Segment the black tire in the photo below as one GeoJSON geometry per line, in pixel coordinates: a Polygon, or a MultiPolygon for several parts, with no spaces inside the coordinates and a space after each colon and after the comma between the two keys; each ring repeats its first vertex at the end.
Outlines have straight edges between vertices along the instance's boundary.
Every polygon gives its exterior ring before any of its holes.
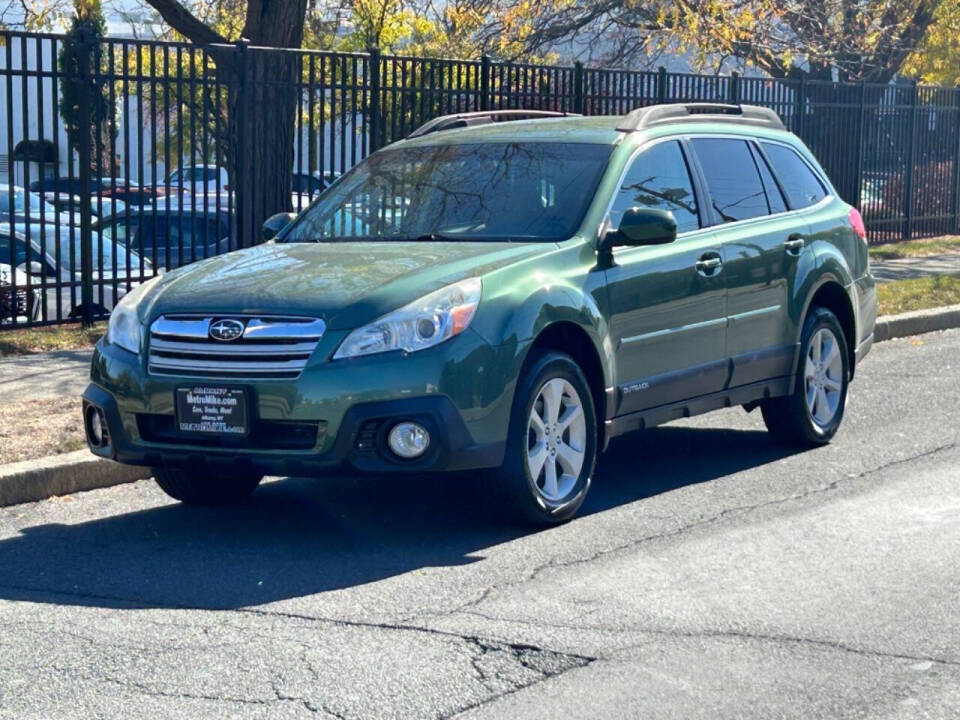
{"type": "Polygon", "coordinates": [[[196,472],[178,468],[154,468],[154,479],[163,491],[171,497],[188,505],[221,505],[239,502],[249,497],[261,482],[263,476],[247,473],[230,473],[196,472]]]}
{"type": "Polygon", "coordinates": [[[582,371],[572,358],[563,353],[550,351],[534,351],[517,386],[509,426],[505,457],[502,467],[485,477],[481,491],[496,515],[507,521],[542,527],[569,521],[581,506],[591,485],[596,463],[598,438],[596,413],[589,385],[582,371]],[[541,390],[548,381],[556,378],[567,381],[578,394],[585,422],[584,456],[581,470],[570,490],[558,501],[548,501],[538,489],[537,478],[532,478],[526,459],[530,414],[541,390]]]}
{"type": "Polygon", "coordinates": [[[850,377],[848,344],[843,329],[835,315],[823,307],[813,307],[804,322],[794,391],[792,395],[764,400],[761,405],[763,419],[770,433],[778,442],[794,446],[816,446],[828,444],[836,433],[843,419],[850,377]],[[840,380],[839,400],[835,413],[829,422],[821,424],[814,419],[806,399],[807,385],[805,374],[805,364],[813,339],[821,329],[828,329],[837,340],[842,366],[842,376],[840,380]]]}
{"type": "MultiPolygon", "coordinates": [[[[90,316],[96,318],[102,318],[108,314],[105,308],[101,305],[96,303],[90,306],[90,316]]],[[[84,311],[84,305],[78,305],[70,312],[69,317],[75,319],[83,317],[84,311]]]]}

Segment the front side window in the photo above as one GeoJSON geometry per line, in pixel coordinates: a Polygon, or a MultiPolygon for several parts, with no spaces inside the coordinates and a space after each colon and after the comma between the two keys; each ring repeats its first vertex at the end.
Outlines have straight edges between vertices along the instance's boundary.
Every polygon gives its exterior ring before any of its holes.
{"type": "Polygon", "coordinates": [[[696,198],[686,160],[677,141],[665,141],[657,144],[641,152],[633,162],[617,191],[610,213],[611,227],[617,228],[625,211],[633,207],[653,208],[672,212],[676,220],[678,232],[684,232],[696,229],[700,226],[696,198]]]}
{"type": "Polygon", "coordinates": [[[286,236],[284,242],[356,240],[477,240],[560,241],[574,236],[592,199],[613,148],[597,144],[528,142],[457,144],[390,149],[376,153],[356,167],[302,217],[286,236]]]}
{"type": "Polygon", "coordinates": [[[713,209],[723,223],[734,222],[768,215],[767,199],[758,170],[746,141],[737,139],[715,138],[696,138],[692,142],[705,177],[713,209]]]}
{"type": "Polygon", "coordinates": [[[793,209],[798,209],[814,205],[827,196],[828,192],[812,170],[796,151],[786,146],[774,143],[762,143],[763,148],[784,188],[793,209]]]}

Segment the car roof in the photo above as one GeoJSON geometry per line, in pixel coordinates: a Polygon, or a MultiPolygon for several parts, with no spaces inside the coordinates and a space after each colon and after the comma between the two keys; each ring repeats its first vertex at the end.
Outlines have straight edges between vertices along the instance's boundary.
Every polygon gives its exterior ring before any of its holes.
{"type": "Polygon", "coordinates": [[[538,142],[570,142],[600,144],[614,144],[622,134],[616,127],[622,116],[567,116],[518,120],[477,125],[440,131],[401,141],[392,146],[424,146],[484,142],[507,142],[522,139],[538,142]]]}
{"type": "Polygon", "coordinates": [[[150,206],[141,212],[136,209],[131,209],[129,213],[124,209],[118,212],[103,216],[95,220],[95,224],[102,225],[114,221],[138,220],[143,219],[149,221],[154,215],[158,217],[171,215],[182,216],[189,221],[192,217],[199,219],[206,217],[213,218],[219,215],[225,217],[230,214],[227,208],[222,208],[218,211],[212,207],[204,211],[203,207],[185,206],[172,206],[168,209],[160,205],[154,211],[154,206],[150,206]]]}
{"type": "Polygon", "coordinates": [[[712,103],[677,103],[639,108],[625,115],[599,116],[562,115],[525,119],[512,119],[507,114],[538,111],[494,111],[447,117],[452,121],[441,129],[424,133],[425,126],[406,139],[395,143],[390,147],[408,147],[489,142],[507,142],[516,141],[615,144],[625,136],[633,135],[641,139],[666,135],[697,133],[732,133],[759,137],[792,138],[777,115],[769,109],[746,105],[741,106],[712,103]],[[460,127],[457,118],[470,118],[475,121],[478,116],[495,116],[499,112],[508,117],[478,123],[468,122],[460,127]]]}

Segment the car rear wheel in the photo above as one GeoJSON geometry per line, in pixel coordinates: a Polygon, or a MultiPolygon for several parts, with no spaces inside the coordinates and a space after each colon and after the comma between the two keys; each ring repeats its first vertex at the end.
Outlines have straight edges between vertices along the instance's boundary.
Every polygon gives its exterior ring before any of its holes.
{"type": "Polygon", "coordinates": [[[195,505],[220,505],[238,502],[249,497],[261,482],[263,476],[247,473],[226,473],[198,472],[177,468],[155,468],[153,477],[162,490],[169,496],[186,504],[195,505]]]}
{"type": "Polygon", "coordinates": [[[779,441],[795,445],[820,445],[828,443],[837,432],[844,416],[849,379],[849,357],[845,334],[835,315],[826,308],[812,308],[805,322],[802,336],[801,351],[793,395],[767,400],[761,405],[764,421],[771,434],[779,441]]]}
{"type": "Polygon", "coordinates": [[[569,356],[555,351],[536,354],[518,385],[513,408],[504,464],[489,480],[488,489],[500,515],[525,524],[548,525],[564,522],[572,518],[583,502],[591,484],[597,453],[597,421],[590,388],[581,370],[569,356]]]}

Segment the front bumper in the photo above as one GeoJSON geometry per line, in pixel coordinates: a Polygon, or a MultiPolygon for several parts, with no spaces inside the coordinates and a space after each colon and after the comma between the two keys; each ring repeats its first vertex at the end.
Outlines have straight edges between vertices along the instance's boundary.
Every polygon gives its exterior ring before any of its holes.
{"type": "Polygon", "coordinates": [[[214,379],[156,377],[148,375],[142,358],[100,342],[91,365],[91,383],[83,394],[84,418],[91,407],[100,409],[110,438],[102,447],[89,442],[92,453],[123,463],[156,467],[188,466],[195,469],[241,467],[270,475],[316,476],[349,472],[376,473],[456,471],[495,467],[502,462],[514,386],[524,348],[517,345],[491,346],[469,330],[453,340],[435,348],[405,356],[394,354],[334,362],[312,362],[298,379],[245,381],[252,402],[251,435],[242,440],[215,436],[196,441],[166,430],[174,427],[174,390],[185,385],[218,384],[214,379]],[[431,434],[431,446],[422,458],[402,462],[386,450],[385,437],[396,420],[412,420],[425,426],[431,434]],[[299,432],[308,444],[291,442],[299,432]]]}

